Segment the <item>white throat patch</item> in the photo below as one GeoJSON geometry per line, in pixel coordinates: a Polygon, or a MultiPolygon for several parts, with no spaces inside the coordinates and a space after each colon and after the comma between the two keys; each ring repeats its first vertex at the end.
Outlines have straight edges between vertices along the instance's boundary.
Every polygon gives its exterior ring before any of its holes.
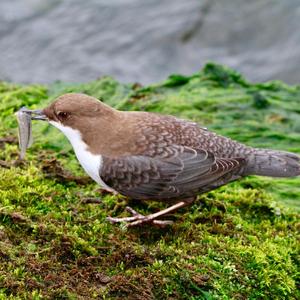
{"type": "Polygon", "coordinates": [[[49,123],[59,129],[68,139],[72,145],[77,158],[83,168],[88,175],[99,184],[106,189],[114,191],[106,185],[102,180],[99,175],[101,170],[102,164],[102,156],[93,154],[91,152],[87,151],[88,147],[86,143],[82,140],[81,133],[77,130],[70,127],[64,126],[61,123],[53,121],[49,121],[49,123]]]}

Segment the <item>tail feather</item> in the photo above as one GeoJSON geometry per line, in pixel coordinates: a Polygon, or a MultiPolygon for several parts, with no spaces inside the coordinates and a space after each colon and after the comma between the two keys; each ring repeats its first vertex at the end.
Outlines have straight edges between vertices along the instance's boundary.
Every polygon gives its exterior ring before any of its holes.
{"type": "Polygon", "coordinates": [[[247,166],[244,171],[244,175],[256,175],[276,177],[291,177],[300,175],[300,158],[298,155],[288,152],[269,150],[259,149],[255,149],[247,158],[247,166]]]}

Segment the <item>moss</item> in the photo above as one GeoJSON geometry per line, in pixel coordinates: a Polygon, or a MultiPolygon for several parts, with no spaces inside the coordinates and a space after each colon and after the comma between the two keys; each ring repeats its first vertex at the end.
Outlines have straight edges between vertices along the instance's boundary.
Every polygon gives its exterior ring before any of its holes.
{"type": "MultiPolygon", "coordinates": [[[[67,84],[58,82],[50,86],[28,85],[24,86],[1,82],[0,87],[0,242],[0,299],[224,299],[299,299],[299,245],[297,241],[299,229],[300,187],[297,179],[280,179],[260,178],[253,176],[200,196],[191,207],[183,209],[171,217],[176,221],[174,226],[162,229],[146,227],[126,230],[121,226],[111,225],[105,220],[105,216],[123,214],[128,201],[122,197],[105,194],[92,182],[88,180],[78,165],[70,146],[62,135],[45,124],[33,125],[35,142],[28,152],[26,163],[17,162],[17,124],[13,113],[24,105],[33,108],[43,107],[58,95],[68,92],[82,92],[95,96],[120,109],[141,110],[172,114],[194,120],[215,131],[251,145],[300,152],[300,86],[286,86],[279,82],[252,84],[248,82],[238,73],[228,68],[210,63],[202,71],[191,76],[173,75],[163,82],[145,87],[135,84],[121,84],[107,76],[86,84],[67,84]]],[[[165,206],[159,202],[138,203],[130,201],[130,205],[144,213],[150,213],[165,206]]]]}

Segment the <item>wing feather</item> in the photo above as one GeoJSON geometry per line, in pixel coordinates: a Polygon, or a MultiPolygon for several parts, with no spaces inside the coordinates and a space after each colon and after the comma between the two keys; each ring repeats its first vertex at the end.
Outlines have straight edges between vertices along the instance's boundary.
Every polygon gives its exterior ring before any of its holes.
{"type": "Polygon", "coordinates": [[[173,145],[166,148],[162,155],[154,157],[140,155],[132,156],[125,156],[117,158],[113,158],[103,157],[103,165],[100,176],[105,183],[109,186],[123,194],[136,199],[155,199],[159,200],[170,199],[177,199],[194,195],[200,192],[215,188],[218,182],[224,183],[231,181],[233,177],[238,179],[237,175],[246,162],[243,158],[216,158],[211,152],[201,149],[193,149],[189,147],[173,145]]]}

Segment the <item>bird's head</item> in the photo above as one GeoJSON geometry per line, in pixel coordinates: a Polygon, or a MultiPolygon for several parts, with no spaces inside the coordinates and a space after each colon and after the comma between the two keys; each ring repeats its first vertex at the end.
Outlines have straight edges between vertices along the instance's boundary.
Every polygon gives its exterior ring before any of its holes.
{"type": "Polygon", "coordinates": [[[95,98],[84,94],[69,93],[63,95],[59,97],[47,107],[40,111],[37,117],[33,117],[33,119],[37,119],[46,120],[52,123],[58,123],[64,126],[74,127],[78,127],[79,123],[88,122],[92,119],[104,117],[111,114],[116,110],[106,105],[95,98]]]}
{"type": "Polygon", "coordinates": [[[68,93],[59,97],[47,107],[41,110],[32,111],[32,120],[43,120],[48,122],[59,129],[68,137],[71,142],[75,133],[79,133],[86,138],[97,135],[100,132],[110,132],[115,119],[120,112],[103,103],[97,99],[84,94],[68,93]]]}

